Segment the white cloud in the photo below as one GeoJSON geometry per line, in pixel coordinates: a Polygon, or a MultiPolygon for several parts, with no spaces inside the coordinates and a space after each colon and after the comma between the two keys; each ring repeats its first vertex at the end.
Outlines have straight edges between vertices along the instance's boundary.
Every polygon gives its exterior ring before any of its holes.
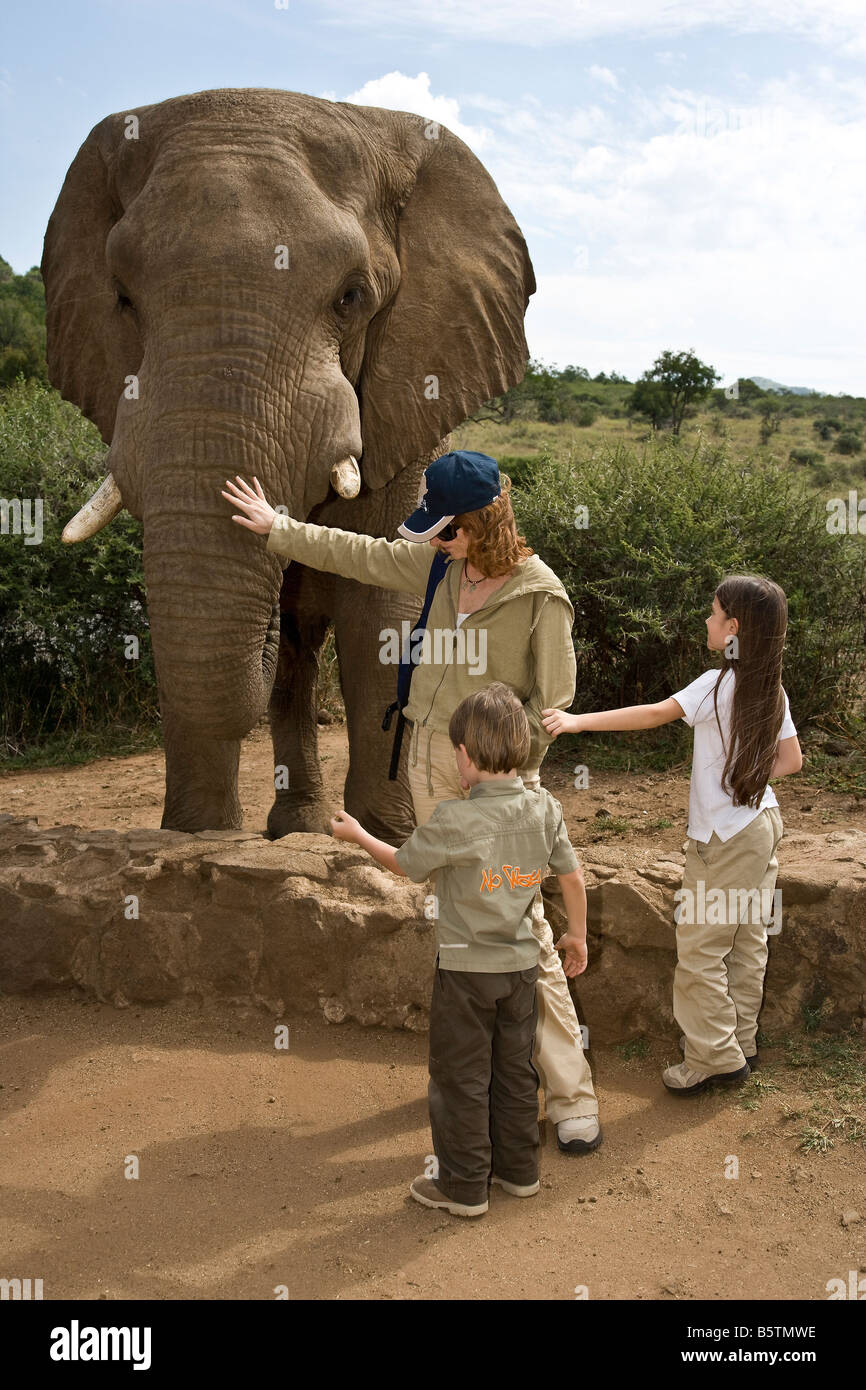
{"type": "Polygon", "coordinates": [[[861,265],[866,232],[866,209],[862,195],[862,151],[866,142],[866,80],[840,76],[826,63],[808,79],[792,74],[768,81],[740,103],[674,84],[626,90],[616,102],[553,110],[531,95],[507,102],[480,94],[456,98],[432,95],[428,76],[393,73],[367,83],[349,100],[417,112],[441,121],[476,149],[527,237],[539,285],[526,318],[531,350],[543,359],[638,375],[662,349],[691,347],[730,378],[757,373],[795,385],[863,393],[866,374],[861,342],[866,303],[861,265]],[[485,112],[484,128],[464,127],[459,115],[467,107],[485,112]]]}
{"type": "Polygon", "coordinates": [[[614,90],[620,90],[620,85],[613,71],[609,68],[597,65],[591,65],[587,70],[590,77],[608,86],[614,90]]]}
{"type": "Polygon", "coordinates": [[[539,46],[617,36],[684,38],[707,28],[722,29],[741,35],[768,33],[801,36],[851,55],[866,52],[862,0],[709,0],[611,0],[611,4],[588,6],[578,0],[441,0],[362,0],[320,0],[320,13],[327,23],[330,12],[333,23],[385,30],[391,35],[398,30],[438,31],[455,37],[539,46]]]}
{"type": "MultiPolygon", "coordinates": [[[[398,71],[393,71],[381,77],[369,80],[361,88],[342,99],[353,104],[378,107],[390,110],[411,112],[440,123],[464,141],[477,153],[484,149],[489,140],[489,133],[485,128],[466,125],[460,119],[458,99],[444,95],[436,96],[431,92],[429,75],[423,71],[413,78],[398,71]]],[[[330,92],[327,99],[337,100],[330,92]]]]}
{"type": "MultiPolygon", "coordinates": [[[[519,218],[523,206],[559,231],[562,248],[581,242],[588,245],[588,265],[584,274],[548,272],[536,265],[539,288],[526,319],[532,352],[549,360],[580,362],[594,371],[613,367],[632,376],[647,367],[661,349],[692,347],[729,377],[759,373],[788,383],[863,394],[866,370],[861,341],[866,299],[861,266],[866,220],[861,190],[862,151],[866,142],[866,100],[842,119],[792,81],[768,86],[769,105],[737,109],[730,120],[705,122],[700,97],[688,92],[667,93],[658,101],[674,128],[639,139],[627,136],[593,145],[533,178],[531,162],[523,164],[514,183],[503,177],[499,186],[519,218]]],[[[547,247],[530,239],[530,250],[549,264],[547,247]]],[[[562,256],[563,269],[575,262],[562,256]]]]}

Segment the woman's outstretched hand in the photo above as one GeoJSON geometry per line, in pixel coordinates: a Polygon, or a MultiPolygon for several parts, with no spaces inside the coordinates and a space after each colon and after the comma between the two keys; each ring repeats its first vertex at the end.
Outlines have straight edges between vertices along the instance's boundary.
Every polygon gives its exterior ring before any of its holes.
{"type": "Polygon", "coordinates": [[[229,502],[241,508],[246,515],[233,515],[231,519],[235,522],[258,534],[268,534],[272,528],[276,513],[267,501],[257,478],[253,478],[254,489],[250,487],[241,477],[236,475],[236,483],[227,480],[226,486],[230,491],[222,491],[221,495],[229,502]]]}

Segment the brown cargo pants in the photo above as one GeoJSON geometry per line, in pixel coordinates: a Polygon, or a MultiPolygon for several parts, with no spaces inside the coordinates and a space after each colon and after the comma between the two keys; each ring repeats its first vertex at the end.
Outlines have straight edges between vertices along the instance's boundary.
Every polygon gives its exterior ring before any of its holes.
{"type": "Polygon", "coordinates": [[[539,1079],[531,1060],[537,1019],[536,989],[537,965],[523,971],[487,973],[441,969],[437,961],[430,1009],[428,1100],[434,1152],[438,1161],[437,1188],[450,1199],[472,1205],[486,1201],[491,1174],[522,1186],[537,1181],[539,1141],[537,1095],[539,1079]]]}

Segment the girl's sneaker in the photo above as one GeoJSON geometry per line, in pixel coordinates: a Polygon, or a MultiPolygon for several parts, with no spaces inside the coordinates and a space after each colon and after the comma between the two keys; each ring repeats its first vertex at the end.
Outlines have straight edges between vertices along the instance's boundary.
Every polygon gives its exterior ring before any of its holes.
{"type": "Polygon", "coordinates": [[[537,1179],[534,1183],[525,1185],[519,1185],[500,1178],[495,1175],[491,1177],[491,1185],[497,1185],[510,1194],[520,1198],[526,1198],[537,1194],[540,1189],[540,1183],[537,1179]]]}
{"type": "Polygon", "coordinates": [[[432,1179],[420,1176],[410,1184],[410,1195],[418,1202],[428,1207],[446,1210],[452,1214],[462,1217],[475,1217],[488,1212],[489,1203],[486,1199],[480,1204],[468,1204],[450,1199],[441,1192],[432,1179]]]}

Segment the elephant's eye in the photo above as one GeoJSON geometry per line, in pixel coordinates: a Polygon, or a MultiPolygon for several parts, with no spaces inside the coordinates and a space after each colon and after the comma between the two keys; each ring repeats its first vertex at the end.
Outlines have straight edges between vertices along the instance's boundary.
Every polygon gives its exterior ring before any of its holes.
{"type": "Polygon", "coordinates": [[[130,309],[134,308],[133,302],[121,284],[116,280],[114,286],[118,308],[122,310],[130,309]]]}
{"type": "Polygon", "coordinates": [[[364,295],[363,287],[355,285],[345,289],[335,305],[337,312],[343,314],[356,307],[363,301],[364,295]]]}

